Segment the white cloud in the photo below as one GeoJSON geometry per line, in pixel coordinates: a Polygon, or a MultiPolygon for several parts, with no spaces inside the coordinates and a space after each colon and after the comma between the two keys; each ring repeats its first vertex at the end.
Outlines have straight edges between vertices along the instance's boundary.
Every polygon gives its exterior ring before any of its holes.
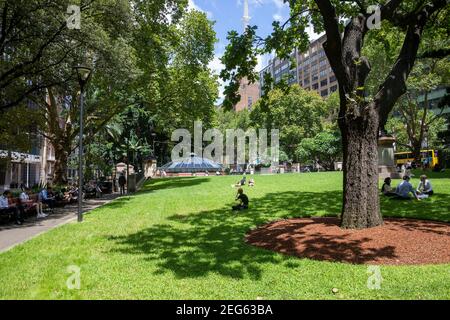
{"type": "Polygon", "coordinates": [[[287,7],[289,6],[288,3],[284,3],[283,0],[272,0],[272,1],[278,9],[282,9],[287,7]]]}
{"type": "Polygon", "coordinates": [[[207,17],[207,18],[211,20],[213,17],[213,13],[209,11],[206,11],[201,8],[196,4],[194,0],[188,0],[188,9],[191,10],[196,10],[201,12],[206,13],[207,17]]]}
{"type": "MultiPolygon", "coordinates": [[[[209,63],[209,67],[213,72],[214,74],[219,75],[221,70],[224,69],[224,65],[220,60],[219,54],[218,56],[217,53],[213,60],[209,63]]],[[[219,94],[218,103],[220,103],[223,101],[224,97],[223,93],[225,85],[225,84],[222,79],[218,78],[219,84],[219,94]]]]}
{"type": "Polygon", "coordinates": [[[273,15],[273,19],[276,21],[280,21],[280,23],[283,19],[283,16],[281,14],[277,13],[273,15]]]}

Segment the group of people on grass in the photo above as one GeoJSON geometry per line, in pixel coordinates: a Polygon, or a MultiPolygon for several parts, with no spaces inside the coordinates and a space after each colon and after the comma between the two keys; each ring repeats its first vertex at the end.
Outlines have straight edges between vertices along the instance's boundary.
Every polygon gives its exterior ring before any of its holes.
{"type": "MultiPolygon", "coordinates": [[[[236,182],[235,187],[239,187],[247,185],[246,184],[246,175],[244,174],[241,180],[240,180],[236,182]]],[[[255,182],[253,178],[250,178],[248,182],[248,186],[252,187],[255,186],[255,182]]]]}
{"type": "MultiPolygon", "coordinates": [[[[431,183],[427,176],[425,175],[420,176],[420,181],[416,190],[410,182],[410,176],[405,175],[402,182],[394,189],[391,185],[392,180],[389,177],[385,179],[381,190],[384,195],[393,199],[406,200],[411,199],[410,194],[411,194],[418,200],[420,200],[432,196],[434,193],[431,183]]],[[[236,187],[240,187],[237,191],[236,199],[239,203],[233,206],[232,205],[232,210],[238,211],[248,209],[249,200],[248,196],[244,192],[242,186],[246,185],[246,179],[245,174],[242,179],[236,183],[236,187]]],[[[248,186],[254,186],[254,180],[250,179],[248,186]]]]}
{"type": "Polygon", "coordinates": [[[385,179],[381,189],[382,194],[386,196],[401,200],[411,200],[410,193],[418,200],[420,200],[432,196],[434,192],[430,181],[426,175],[421,175],[419,184],[416,190],[410,182],[410,176],[404,174],[403,180],[394,190],[391,186],[392,181],[389,177],[385,179]]]}

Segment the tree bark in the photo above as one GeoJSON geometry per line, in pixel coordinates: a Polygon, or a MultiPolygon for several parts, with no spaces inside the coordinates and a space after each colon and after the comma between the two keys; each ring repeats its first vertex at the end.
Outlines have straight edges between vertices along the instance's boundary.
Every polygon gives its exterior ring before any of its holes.
{"type": "Polygon", "coordinates": [[[69,148],[64,148],[64,146],[58,145],[53,144],[55,152],[55,163],[54,178],[53,180],[56,185],[65,185],[68,183],[67,172],[68,162],[68,158],[70,154],[70,146],[69,144],[69,148]]]}
{"type": "MultiPolygon", "coordinates": [[[[380,211],[378,185],[378,138],[379,118],[375,108],[370,105],[362,105],[357,108],[367,110],[367,112],[358,117],[340,119],[340,125],[343,143],[343,167],[344,171],[343,204],[341,218],[341,227],[348,229],[360,229],[374,227],[384,224],[380,211]]],[[[349,106],[350,102],[344,102],[346,111],[355,106],[349,106]]]]}
{"type": "Polygon", "coordinates": [[[363,10],[356,16],[349,21],[342,36],[339,29],[339,17],[331,0],[315,0],[323,19],[323,25],[328,39],[324,44],[324,49],[339,84],[340,103],[339,120],[343,143],[344,173],[343,203],[341,219],[341,227],[358,229],[378,226],[383,223],[380,211],[378,185],[378,135],[379,129],[383,129],[390,113],[398,98],[406,92],[406,81],[415,62],[423,30],[430,16],[448,3],[444,0],[432,0],[405,15],[397,12],[402,0],[390,0],[381,5],[381,19],[389,21],[395,25],[403,27],[406,32],[402,48],[389,74],[379,88],[371,102],[365,97],[364,88],[367,76],[370,71],[370,65],[367,59],[361,55],[365,35],[368,31],[366,23],[367,15],[363,10]]]}

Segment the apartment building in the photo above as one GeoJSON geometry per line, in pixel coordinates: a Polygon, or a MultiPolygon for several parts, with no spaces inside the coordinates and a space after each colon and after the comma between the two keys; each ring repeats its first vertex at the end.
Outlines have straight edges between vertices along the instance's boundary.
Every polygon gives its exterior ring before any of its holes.
{"type": "Polygon", "coordinates": [[[301,86],[306,89],[315,91],[323,97],[327,97],[338,89],[338,85],[337,80],[332,70],[325,53],[322,45],[326,40],[326,36],[324,35],[312,42],[306,52],[301,52],[295,48],[290,60],[284,60],[277,58],[270,60],[268,66],[264,67],[259,73],[260,79],[260,95],[264,94],[263,88],[264,84],[264,74],[270,73],[276,84],[284,78],[290,84],[298,83],[301,86]],[[291,60],[295,61],[296,65],[291,64],[291,60]]]}

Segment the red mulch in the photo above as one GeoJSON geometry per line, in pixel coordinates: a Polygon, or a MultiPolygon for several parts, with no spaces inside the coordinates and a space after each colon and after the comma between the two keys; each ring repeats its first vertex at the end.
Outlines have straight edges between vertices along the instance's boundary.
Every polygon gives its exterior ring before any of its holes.
{"type": "Polygon", "coordinates": [[[249,232],[246,236],[246,242],[252,245],[290,255],[318,260],[336,261],[359,264],[408,265],[450,263],[450,224],[430,221],[405,219],[384,219],[384,226],[361,230],[352,230],[340,229],[338,218],[296,218],[277,221],[259,227],[249,232]]]}

